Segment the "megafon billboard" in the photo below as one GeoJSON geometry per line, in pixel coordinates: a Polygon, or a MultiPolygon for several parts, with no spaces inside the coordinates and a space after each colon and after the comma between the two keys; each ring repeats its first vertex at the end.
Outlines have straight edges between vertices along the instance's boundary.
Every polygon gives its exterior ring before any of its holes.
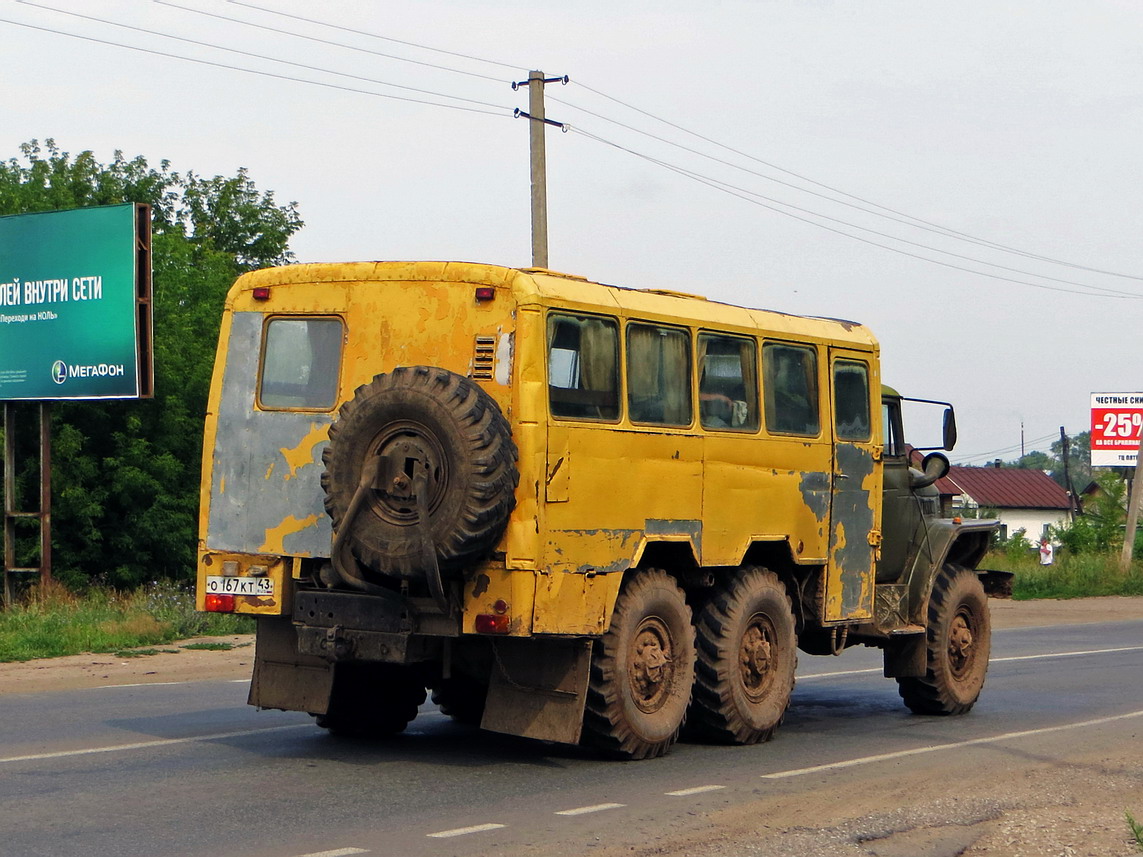
{"type": "Polygon", "coordinates": [[[152,396],[150,210],[147,205],[127,204],[0,217],[0,400],[35,400],[140,398],[152,396]]]}

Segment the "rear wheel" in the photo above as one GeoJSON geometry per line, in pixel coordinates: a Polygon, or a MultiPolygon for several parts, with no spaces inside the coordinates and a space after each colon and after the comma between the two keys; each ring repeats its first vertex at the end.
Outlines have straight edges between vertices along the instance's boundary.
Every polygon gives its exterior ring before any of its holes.
{"type": "Polygon", "coordinates": [[[459,723],[475,726],[479,726],[483,716],[488,689],[488,683],[463,675],[455,675],[440,682],[432,691],[431,699],[439,708],[442,713],[459,723]]]}
{"type": "Polygon", "coordinates": [[[966,713],[974,706],[984,684],[990,653],[990,614],[983,586],[974,571],[950,564],[937,576],[929,602],[926,637],[927,651],[927,668],[924,678],[898,678],[899,692],[906,705],[915,713],[945,715],[966,713]]]}
{"type": "Polygon", "coordinates": [[[417,715],[419,706],[426,700],[426,690],[420,676],[407,668],[384,664],[338,663],[335,667],[333,687],[326,713],[316,717],[317,725],[335,734],[358,737],[376,737],[402,732],[417,715]]]}
{"type": "Polygon", "coordinates": [[[771,572],[753,567],[720,587],[700,613],[696,623],[698,659],[693,699],[688,717],[688,733],[699,739],[724,743],[751,744],[769,740],[783,720],[794,684],[797,659],[795,625],[791,602],[783,583],[771,572]]]}
{"type": "Polygon", "coordinates": [[[640,571],[626,583],[617,601],[608,632],[594,644],[582,742],[630,760],[662,756],[677,739],[687,711],[694,676],[695,648],[690,609],[678,584],[662,570],[640,571]]]}

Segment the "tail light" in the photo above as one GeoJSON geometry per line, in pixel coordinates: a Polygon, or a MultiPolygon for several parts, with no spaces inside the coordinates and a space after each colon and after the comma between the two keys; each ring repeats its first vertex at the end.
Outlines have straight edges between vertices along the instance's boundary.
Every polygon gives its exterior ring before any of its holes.
{"type": "Polygon", "coordinates": [[[204,610],[208,612],[234,612],[235,608],[235,596],[231,594],[215,594],[209,593],[205,595],[204,610]]]}

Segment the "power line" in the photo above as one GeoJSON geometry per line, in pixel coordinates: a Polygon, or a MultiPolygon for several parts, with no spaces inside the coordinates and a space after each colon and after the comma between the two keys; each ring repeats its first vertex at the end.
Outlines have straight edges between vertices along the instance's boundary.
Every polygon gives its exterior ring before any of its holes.
{"type": "Polygon", "coordinates": [[[452,51],[381,35],[284,12],[239,0],[227,0],[231,4],[252,9],[266,13],[314,24],[336,30],[369,37],[424,50],[493,65],[517,72],[525,66],[491,60],[476,56],[452,51]]]}
{"type": "MultiPolygon", "coordinates": [[[[924,249],[995,268],[1064,284],[1126,296],[1140,297],[1139,293],[1122,291],[1061,278],[1000,264],[938,248],[865,227],[751,191],[743,190],[743,192],[754,194],[765,200],[857,229],[924,249]]],[[[551,96],[551,100],[579,110],[680,149],[798,191],[803,192],[868,213],[886,217],[842,200],[838,200],[747,168],[622,123],[555,97],[551,96]]],[[[910,226],[915,225],[894,217],[887,217],[895,222],[910,226]]]]}
{"type": "MultiPolygon", "coordinates": [[[[153,0],[155,3],[188,12],[261,30],[293,37],[313,42],[355,51],[430,68],[473,77],[498,83],[504,83],[501,78],[404,57],[396,55],[290,31],[186,6],[166,0],[153,0]]],[[[297,16],[288,15],[292,18],[297,16]]]]}
{"type": "Polygon", "coordinates": [[[245,68],[211,60],[189,57],[149,48],[121,43],[0,17],[0,22],[48,33],[167,58],[284,81],[306,84],[341,91],[406,102],[487,115],[502,116],[501,112],[481,108],[435,102],[427,100],[376,92],[327,82],[299,78],[267,71],[245,68]]]}
{"type": "MultiPolygon", "coordinates": [[[[789,209],[923,249],[1006,270],[1003,266],[924,245],[844,221],[788,203],[727,183],[637,151],[576,127],[567,127],[590,139],[624,152],[756,205],[805,223],[886,250],[944,267],[1015,284],[1079,295],[1120,299],[1143,297],[1139,295],[1081,283],[1072,283],[1090,291],[1081,291],[1016,279],[973,269],[914,253],[846,232],[785,210],[789,209]]],[[[1029,272],[1016,271],[1031,276],[1055,279],[1029,272]]]]}
{"type": "Polygon", "coordinates": [[[509,109],[493,103],[384,81],[359,75],[341,72],[297,62],[264,55],[190,38],[166,33],[84,14],[77,12],[55,8],[28,0],[16,0],[21,4],[51,12],[141,33],[266,61],[274,62],[293,67],[341,77],[441,98],[446,98],[490,108],[505,110],[509,109]]]}
{"type": "MultiPolygon", "coordinates": [[[[1143,280],[1143,275],[1135,275],[1083,265],[1034,253],[959,231],[943,225],[920,218],[821,182],[727,145],[616,98],[577,80],[579,86],[599,96],[710,144],[813,185],[856,201],[914,221],[911,225],[996,249],[1040,261],[1072,268],[1126,279],[1143,280]]],[[[655,136],[599,114],[592,114],[607,121],[612,122],[648,136],[655,136]]],[[[590,112],[568,102],[567,106],[590,112]]],[[[774,181],[780,181],[771,177],[761,176],[774,181]]],[[[803,188],[797,188],[804,192],[813,193],[803,188]]],[[[662,140],[672,145],[679,145],[666,140],[662,140]]],[[[844,204],[841,200],[831,200],[837,203],[844,204]]]]}

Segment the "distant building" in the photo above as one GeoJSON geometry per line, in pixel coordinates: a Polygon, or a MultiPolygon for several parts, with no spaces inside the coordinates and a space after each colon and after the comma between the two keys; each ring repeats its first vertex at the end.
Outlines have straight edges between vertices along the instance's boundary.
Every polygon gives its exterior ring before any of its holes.
{"type": "Polygon", "coordinates": [[[1020,529],[1025,531],[1026,538],[1035,543],[1048,533],[1049,527],[1060,527],[1068,524],[1073,503],[1069,493],[1044,471],[1018,468],[952,466],[948,475],[936,484],[942,495],[942,506],[947,514],[976,515],[980,509],[995,512],[996,518],[1001,522],[1000,537],[1006,539],[1020,529]]]}
{"type": "MultiPolygon", "coordinates": [[[[1060,527],[1069,524],[1073,503],[1069,493],[1044,471],[1038,470],[1000,467],[999,462],[991,467],[952,466],[948,475],[934,483],[940,494],[941,514],[947,517],[957,516],[976,517],[983,512],[1001,522],[999,537],[1006,540],[1019,529],[1024,529],[1026,538],[1033,543],[1039,542],[1051,526],[1060,527]]],[[[910,450],[912,465],[919,468],[923,452],[910,450]]]]}

